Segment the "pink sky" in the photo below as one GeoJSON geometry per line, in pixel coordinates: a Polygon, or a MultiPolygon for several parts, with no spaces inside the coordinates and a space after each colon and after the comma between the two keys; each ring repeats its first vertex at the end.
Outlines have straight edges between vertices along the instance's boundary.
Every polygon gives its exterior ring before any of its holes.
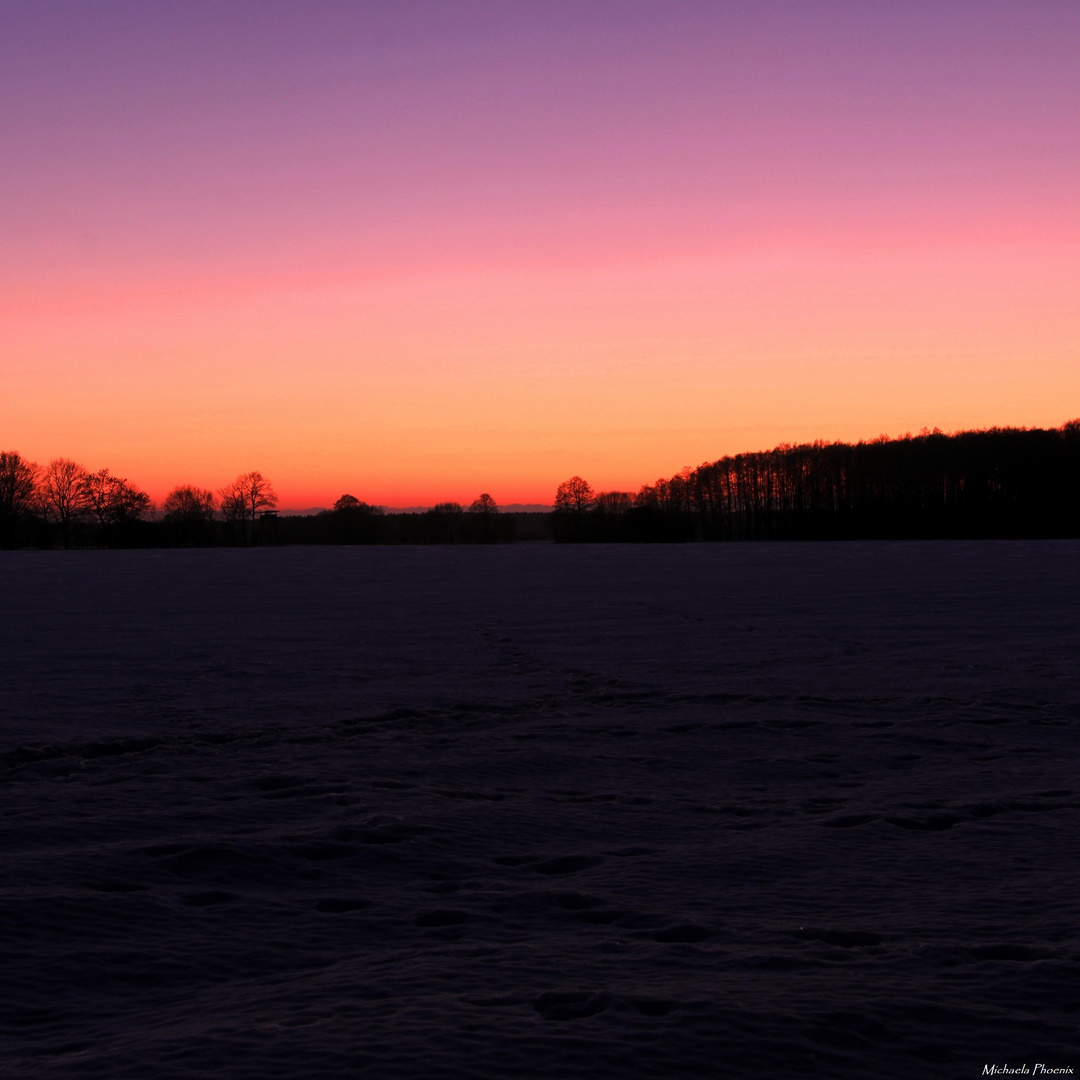
{"type": "Polygon", "coordinates": [[[0,443],[40,461],[62,454],[125,476],[159,496],[182,481],[216,488],[240,472],[260,468],[290,506],[326,505],[346,490],[370,502],[407,506],[491,492],[499,502],[550,502],[557,482],[576,472],[601,488],[630,488],[727,453],[816,438],[854,439],[935,426],[1055,425],[1080,414],[1080,10],[1074,4],[543,4],[296,5],[252,2],[220,5],[5,4],[0,19],[0,374],[0,443]]]}

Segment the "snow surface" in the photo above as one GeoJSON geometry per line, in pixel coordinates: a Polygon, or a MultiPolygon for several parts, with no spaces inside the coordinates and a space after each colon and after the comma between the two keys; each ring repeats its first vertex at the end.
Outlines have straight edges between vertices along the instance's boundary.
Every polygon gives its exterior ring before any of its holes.
{"type": "Polygon", "coordinates": [[[455,548],[337,548],[0,554],[1,1072],[12,1077],[502,1077],[979,1076],[985,1064],[1080,1066],[1077,893],[1080,544],[1026,542],[455,548]]]}

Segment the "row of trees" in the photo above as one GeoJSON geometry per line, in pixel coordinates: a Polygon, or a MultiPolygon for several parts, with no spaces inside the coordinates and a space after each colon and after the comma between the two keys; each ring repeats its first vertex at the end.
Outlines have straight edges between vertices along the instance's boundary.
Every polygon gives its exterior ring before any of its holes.
{"type": "Polygon", "coordinates": [[[37,517],[43,524],[56,526],[64,547],[70,546],[73,529],[83,522],[93,522],[106,542],[126,525],[143,517],[152,505],[148,495],[106,469],[91,472],[67,458],[56,458],[42,469],[13,452],[0,452],[0,542],[8,547],[16,540],[18,528],[25,518],[37,517]]]}
{"type": "Polygon", "coordinates": [[[494,498],[484,492],[467,507],[455,502],[443,502],[422,513],[387,513],[381,508],[362,502],[352,495],[344,495],[335,502],[333,509],[308,517],[291,517],[279,522],[277,538],[281,542],[301,543],[386,544],[413,544],[508,543],[518,538],[516,515],[501,514],[494,498]]]}
{"type": "Polygon", "coordinates": [[[642,487],[636,494],[614,491],[596,493],[578,476],[558,486],[553,527],[556,540],[716,540],[941,537],[1080,536],[1080,421],[1072,421],[1057,429],[996,428],[948,435],[937,429],[898,439],[880,438],[871,442],[782,445],[768,451],[728,456],[642,487]]]}
{"type": "Polygon", "coordinates": [[[1055,429],[1000,428],[951,434],[925,430],[918,435],[851,444],[817,442],[725,457],[642,487],[638,492],[596,491],[578,475],[558,485],[552,515],[500,514],[494,499],[485,492],[468,507],[446,501],[421,514],[391,514],[344,494],[330,511],[276,521],[277,496],[270,482],[258,471],[244,474],[216,493],[190,485],[174,488],[157,513],[146,493],[105,469],[93,473],[62,457],[41,468],[11,452],[0,453],[0,546],[76,544],[157,546],[223,543],[495,543],[522,537],[577,541],[649,541],[1014,536],[1080,536],[1080,420],[1055,429]]]}
{"type": "Polygon", "coordinates": [[[219,520],[225,525],[224,534],[230,542],[253,543],[258,539],[260,520],[263,515],[272,515],[279,499],[271,483],[260,472],[254,471],[239,476],[215,495],[212,491],[189,485],[174,488],[166,497],[162,506],[162,521],[172,541],[183,546],[198,546],[215,543],[221,531],[216,524],[219,520]]]}
{"type": "MultiPolygon", "coordinates": [[[[107,469],[92,472],[68,458],[55,458],[42,468],[13,451],[0,452],[0,547],[11,547],[21,542],[53,547],[57,537],[64,548],[85,543],[107,546],[142,543],[146,538],[144,527],[156,510],[148,494],[107,469]]],[[[205,543],[213,539],[216,521],[224,522],[234,541],[251,542],[260,514],[276,506],[277,498],[270,483],[257,471],[240,476],[216,494],[194,486],[178,486],[165,498],[160,519],[168,534],[178,543],[205,543]]]]}
{"type": "Polygon", "coordinates": [[[517,531],[513,516],[501,515],[493,496],[484,492],[468,507],[447,501],[422,514],[389,514],[348,494],[338,499],[331,511],[276,520],[277,495],[270,481],[257,471],[245,473],[217,492],[191,485],[176,486],[156,508],[146,493],[105,469],[93,473],[71,460],[58,457],[42,468],[13,452],[0,452],[0,546],[97,546],[202,546],[218,544],[295,543],[490,543],[513,541],[517,531]]]}

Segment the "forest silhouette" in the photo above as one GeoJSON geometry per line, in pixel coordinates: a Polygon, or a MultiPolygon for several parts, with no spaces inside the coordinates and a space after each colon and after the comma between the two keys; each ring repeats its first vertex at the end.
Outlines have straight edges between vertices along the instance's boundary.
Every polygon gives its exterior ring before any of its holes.
{"type": "Polygon", "coordinates": [[[346,493],[328,511],[278,517],[278,499],[271,482],[258,471],[246,472],[217,492],[186,484],[174,488],[157,508],[146,493],[104,468],[93,473],[67,458],[55,458],[42,468],[13,451],[0,452],[0,547],[9,548],[251,546],[273,544],[487,544],[529,540],[565,542],[665,542],[778,540],[1080,537],[1080,419],[1056,429],[996,428],[947,434],[937,430],[858,443],[817,442],[727,456],[641,487],[637,492],[595,490],[577,475],[558,485],[551,513],[502,513],[491,495],[484,492],[469,507],[446,501],[420,513],[389,512],[346,493]]]}

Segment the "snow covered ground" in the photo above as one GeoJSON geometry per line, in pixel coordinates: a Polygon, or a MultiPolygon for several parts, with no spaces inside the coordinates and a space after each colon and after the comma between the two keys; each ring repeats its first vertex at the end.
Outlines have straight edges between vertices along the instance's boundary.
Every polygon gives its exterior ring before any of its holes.
{"type": "Polygon", "coordinates": [[[459,548],[376,548],[0,553],[0,1029],[5,1076],[498,1077],[981,1076],[985,1064],[1080,1066],[1078,871],[1080,844],[1080,543],[1026,542],[459,548]]]}

